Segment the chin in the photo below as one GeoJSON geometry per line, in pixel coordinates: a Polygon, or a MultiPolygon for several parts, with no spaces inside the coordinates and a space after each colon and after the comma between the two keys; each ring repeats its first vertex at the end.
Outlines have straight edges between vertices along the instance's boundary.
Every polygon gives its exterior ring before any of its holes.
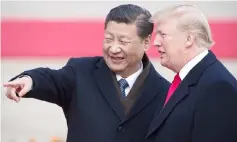
{"type": "Polygon", "coordinates": [[[170,66],[167,62],[161,62],[161,65],[166,68],[172,70],[172,68],[170,66]]]}
{"type": "Polygon", "coordinates": [[[117,70],[120,71],[125,69],[126,67],[122,65],[111,65],[111,67],[113,70],[117,70]]]}
{"type": "Polygon", "coordinates": [[[110,69],[114,72],[120,72],[124,71],[126,67],[123,65],[118,65],[110,64],[108,65],[110,69]]]}
{"type": "Polygon", "coordinates": [[[165,61],[161,59],[160,64],[165,67],[166,67],[166,61],[165,61]]]}

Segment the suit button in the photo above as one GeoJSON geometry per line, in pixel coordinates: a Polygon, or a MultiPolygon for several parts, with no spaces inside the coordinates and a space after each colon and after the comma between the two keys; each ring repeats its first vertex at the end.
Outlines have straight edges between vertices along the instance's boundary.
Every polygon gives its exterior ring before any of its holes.
{"type": "Polygon", "coordinates": [[[119,125],[118,130],[120,132],[124,131],[124,129],[121,125],[120,127],[119,125]]]}

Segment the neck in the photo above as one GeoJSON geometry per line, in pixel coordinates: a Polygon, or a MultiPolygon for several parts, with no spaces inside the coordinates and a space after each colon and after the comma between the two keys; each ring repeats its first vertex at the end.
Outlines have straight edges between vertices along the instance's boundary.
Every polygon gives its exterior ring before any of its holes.
{"type": "Polygon", "coordinates": [[[208,49],[207,48],[201,47],[195,47],[193,48],[192,48],[188,51],[185,53],[184,53],[183,57],[184,57],[181,61],[179,65],[176,66],[173,70],[173,71],[177,73],[180,72],[180,71],[184,66],[198,55],[204,51],[208,49]]]}

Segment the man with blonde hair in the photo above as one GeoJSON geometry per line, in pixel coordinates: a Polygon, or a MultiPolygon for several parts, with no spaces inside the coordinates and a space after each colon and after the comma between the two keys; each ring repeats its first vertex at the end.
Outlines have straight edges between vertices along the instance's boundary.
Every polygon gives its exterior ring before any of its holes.
{"type": "Polygon", "coordinates": [[[214,43],[212,39],[211,32],[208,22],[204,15],[194,5],[180,5],[162,10],[154,14],[151,20],[157,25],[154,43],[160,54],[161,64],[176,73],[167,95],[164,99],[163,109],[157,112],[151,124],[147,135],[146,140],[150,142],[237,142],[237,81],[233,76],[221,63],[210,49],[214,43]]]}

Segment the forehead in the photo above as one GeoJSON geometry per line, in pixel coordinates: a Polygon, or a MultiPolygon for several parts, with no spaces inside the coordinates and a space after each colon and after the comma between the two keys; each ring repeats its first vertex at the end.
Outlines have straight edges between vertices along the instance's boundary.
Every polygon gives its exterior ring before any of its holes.
{"type": "Polygon", "coordinates": [[[159,21],[158,21],[156,25],[156,32],[162,31],[163,32],[168,32],[175,31],[177,30],[177,26],[178,22],[177,19],[163,19],[159,21]]]}
{"type": "Polygon", "coordinates": [[[110,34],[117,36],[120,36],[133,37],[137,36],[137,29],[135,24],[134,24],[118,23],[114,21],[109,21],[111,22],[108,22],[106,30],[105,28],[105,33],[110,34]]]}

